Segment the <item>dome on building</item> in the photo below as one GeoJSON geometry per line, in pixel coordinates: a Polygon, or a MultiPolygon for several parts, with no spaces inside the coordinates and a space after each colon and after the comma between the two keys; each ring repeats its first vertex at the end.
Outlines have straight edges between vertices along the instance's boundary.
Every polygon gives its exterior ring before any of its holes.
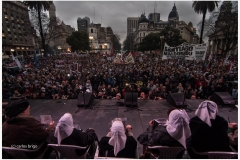
{"type": "Polygon", "coordinates": [[[143,13],[140,18],[138,23],[142,23],[145,22],[149,23],[149,21],[143,13]]]}
{"type": "Polygon", "coordinates": [[[193,26],[192,22],[189,22],[188,25],[189,27],[193,27],[193,26]]]}
{"type": "Polygon", "coordinates": [[[171,19],[175,18],[175,19],[179,20],[179,17],[176,6],[175,7],[175,2],[172,10],[169,14],[168,19],[168,20],[171,19]]]}

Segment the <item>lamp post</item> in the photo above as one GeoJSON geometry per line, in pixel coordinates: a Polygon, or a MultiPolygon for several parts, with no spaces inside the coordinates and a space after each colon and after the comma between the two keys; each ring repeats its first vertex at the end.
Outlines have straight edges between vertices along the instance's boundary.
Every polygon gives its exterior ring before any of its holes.
{"type": "Polygon", "coordinates": [[[91,44],[91,50],[92,48],[92,43],[93,37],[91,36],[89,37],[91,44]]]}
{"type": "Polygon", "coordinates": [[[161,55],[163,50],[162,49],[162,41],[164,38],[164,36],[160,36],[161,44],[161,55]]]}

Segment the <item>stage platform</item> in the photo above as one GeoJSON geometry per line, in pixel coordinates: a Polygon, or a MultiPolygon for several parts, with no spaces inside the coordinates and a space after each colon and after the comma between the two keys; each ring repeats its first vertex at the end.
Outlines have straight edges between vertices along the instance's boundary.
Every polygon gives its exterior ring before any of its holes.
{"type": "MultiPolygon", "coordinates": [[[[103,100],[95,99],[90,107],[94,107],[96,109],[90,109],[80,110],[79,112],[75,113],[78,109],[77,104],[77,99],[61,100],[31,100],[30,98],[29,102],[31,107],[31,115],[40,121],[40,115],[51,115],[53,120],[57,123],[59,119],[63,114],[68,112],[73,115],[74,124],[79,124],[80,128],[84,130],[90,127],[94,128],[99,138],[100,139],[108,133],[111,125],[111,120],[117,117],[123,118],[127,116],[127,123],[132,125],[134,137],[137,138],[141,133],[145,131],[148,126],[149,121],[155,118],[167,118],[167,110],[173,107],[165,100],[138,100],[138,106],[142,111],[135,110],[123,112],[129,108],[122,106],[118,106],[116,102],[125,102],[122,100],[103,100]]],[[[229,113],[230,108],[226,107],[222,108],[220,106],[217,113],[228,121],[228,117],[231,122],[238,122],[238,109],[236,108],[229,113]]],[[[188,112],[189,118],[193,117],[198,106],[204,99],[198,99],[196,100],[186,100],[189,107],[194,111],[188,112]]],[[[139,154],[142,153],[142,145],[138,144],[138,148],[139,154]]],[[[13,100],[3,100],[3,102],[10,102],[13,100]]]]}

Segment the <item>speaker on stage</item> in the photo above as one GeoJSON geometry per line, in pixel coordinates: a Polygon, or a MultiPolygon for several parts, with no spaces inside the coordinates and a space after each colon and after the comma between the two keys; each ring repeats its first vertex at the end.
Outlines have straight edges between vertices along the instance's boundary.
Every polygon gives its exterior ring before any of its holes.
{"type": "Polygon", "coordinates": [[[133,107],[137,107],[138,105],[138,93],[136,92],[127,92],[125,93],[124,102],[125,106],[127,106],[131,107],[133,104],[133,107]]]}
{"type": "Polygon", "coordinates": [[[210,100],[216,103],[217,104],[219,104],[223,106],[224,105],[234,105],[235,103],[235,101],[232,97],[228,92],[215,92],[215,94],[214,92],[210,98],[210,100]]]}
{"type": "Polygon", "coordinates": [[[179,108],[183,108],[181,107],[186,106],[186,104],[184,94],[180,93],[170,93],[167,97],[166,99],[168,103],[169,103],[173,106],[179,108]]]}
{"type": "Polygon", "coordinates": [[[94,97],[92,93],[84,92],[86,93],[79,93],[77,102],[77,106],[79,107],[84,106],[82,107],[86,106],[85,107],[89,106],[93,103],[94,99],[94,97]]]}

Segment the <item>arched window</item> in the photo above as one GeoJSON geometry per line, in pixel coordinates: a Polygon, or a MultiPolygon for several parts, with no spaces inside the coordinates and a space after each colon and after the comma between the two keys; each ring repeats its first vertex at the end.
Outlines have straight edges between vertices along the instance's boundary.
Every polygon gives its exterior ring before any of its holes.
{"type": "Polygon", "coordinates": [[[91,29],[91,33],[93,33],[93,29],[91,29]]]}

